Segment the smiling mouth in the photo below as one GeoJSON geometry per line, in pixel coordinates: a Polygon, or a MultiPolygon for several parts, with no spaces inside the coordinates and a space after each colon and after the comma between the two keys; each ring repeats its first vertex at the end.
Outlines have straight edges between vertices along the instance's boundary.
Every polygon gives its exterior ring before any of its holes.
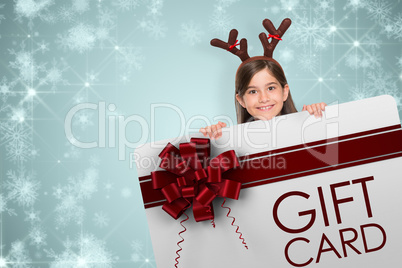
{"type": "Polygon", "coordinates": [[[274,105],[268,105],[270,106],[257,107],[257,109],[263,111],[267,111],[271,109],[274,105]]]}

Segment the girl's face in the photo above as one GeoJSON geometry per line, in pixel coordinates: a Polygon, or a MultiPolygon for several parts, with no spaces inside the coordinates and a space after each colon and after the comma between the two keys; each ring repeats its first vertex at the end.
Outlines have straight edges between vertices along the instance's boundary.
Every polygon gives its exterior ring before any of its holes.
{"type": "Polygon", "coordinates": [[[252,78],[246,90],[245,94],[241,97],[236,93],[236,98],[244,109],[246,109],[250,115],[257,119],[264,120],[269,120],[278,115],[282,109],[284,101],[287,99],[289,92],[289,88],[287,83],[283,89],[278,81],[267,69],[263,69],[255,74],[252,78]]]}

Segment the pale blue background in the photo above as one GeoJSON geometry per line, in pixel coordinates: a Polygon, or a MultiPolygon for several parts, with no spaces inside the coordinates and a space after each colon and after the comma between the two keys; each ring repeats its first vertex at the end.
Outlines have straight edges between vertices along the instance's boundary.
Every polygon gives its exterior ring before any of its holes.
{"type": "MultiPolygon", "coordinates": [[[[186,120],[202,115],[213,124],[216,116],[227,116],[235,123],[234,97],[234,74],[241,61],[231,54],[210,46],[209,41],[216,37],[226,41],[231,28],[239,29],[239,38],[248,38],[250,56],[261,55],[263,51],[257,35],[263,31],[262,20],[269,17],[277,27],[287,16],[294,22],[274,52],[274,57],[283,65],[298,110],[304,105],[317,102],[340,103],[385,94],[394,95],[401,115],[402,47],[402,5],[400,1],[356,0],[335,1],[331,0],[238,1],[234,0],[198,1],[130,0],[0,0],[0,214],[0,267],[155,267],[153,254],[135,168],[130,165],[129,154],[134,148],[120,150],[109,142],[103,148],[81,149],[71,144],[66,137],[64,123],[69,110],[80,103],[115,104],[116,111],[107,111],[105,119],[116,120],[116,129],[107,123],[105,128],[116,134],[116,144],[125,137],[134,143],[142,139],[146,142],[180,136],[180,122],[178,114],[173,108],[158,108],[151,127],[151,104],[171,105],[182,112],[186,120]],[[128,124],[126,130],[118,128],[118,115],[125,118],[137,115],[137,120],[128,124]],[[139,117],[146,122],[146,129],[155,131],[154,139],[140,128],[139,117]],[[119,150],[126,158],[119,160],[119,150]]],[[[73,133],[78,140],[89,142],[98,140],[99,110],[84,109],[73,117],[73,133]]],[[[195,129],[207,125],[201,119],[190,124],[195,129]]]]}

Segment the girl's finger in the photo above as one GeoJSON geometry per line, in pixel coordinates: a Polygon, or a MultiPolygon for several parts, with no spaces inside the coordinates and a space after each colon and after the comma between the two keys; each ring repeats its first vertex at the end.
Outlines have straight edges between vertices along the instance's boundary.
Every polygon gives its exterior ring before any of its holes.
{"type": "Polygon", "coordinates": [[[219,120],[218,125],[222,127],[226,127],[226,123],[222,122],[220,122],[219,120]]]}
{"type": "Polygon", "coordinates": [[[206,132],[205,128],[200,128],[199,132],[201,132],[204,136],[205,137],[206,136],[206,132]]]}
{"type": "Polygon", "coordinates": [[[206,131],[207,135],[211,138],[211,128],[209,125],[207,128],[206,126],[206,131]]]}
{"type": "Polygon", "coordinates": [[[210,134],[211,139],[215,138],[217,128],[216,125],[212,125],[211,128],[211,136],[210,134]]]}
{"type": "Polygon", "coordinates": [[[322,102],[321,104],[320,102],[321,108],[324,112],[325,111],[325,107],[328,105],[326,103],[322,102]]]}
{"type": "Polygon", "coordinates": [[[319,116],[322,117],[322,109],[320,105],[318,105],[319,116]]]}
{"type": "Polygon", "coordinates": [[[306,111],[307,109],[306,105],[303,105],[302,111],[306,111]]]}
{"type": "Polygon", "coordinates": [[[318,113],[317,106],[314,104],[310,105],[312,106],[312,109],[314,113],[315,118],[316,117],[318,117],[318,113]]]}
{"type": "Polygon", "coordinates": [[[221,137],[222,135],[222,128],[221,127],[217,128],[216,138],[215,136],[216,140],[217,139],[221,137]]]}
{"type": "Polygon", "coordinates": [[[310,115],[312,115],[314,113],[312,108],[311,105],[307,105],[306,108],[310,115]]]}

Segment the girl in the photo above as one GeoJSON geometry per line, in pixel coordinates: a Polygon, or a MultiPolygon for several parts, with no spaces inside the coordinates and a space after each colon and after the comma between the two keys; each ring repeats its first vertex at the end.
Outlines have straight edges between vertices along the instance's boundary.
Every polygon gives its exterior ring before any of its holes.
{"type": "MultiPolygon", "coordinates": [[[[275,62],[262,59],[260,60],[255,60],[241,66],[237,72],[235,83],[235,103],[237,119],[238,124],[256,120],[269,120],[278,115],[282,115],[297,112],[289,88],[284,72],[275,62]]],[[[217,124],[201,128],[200,131],[205,137],[208,136],[212,139],[219,139],[222,135],[221,127],[226,127],[226,123],[218,122],[217,124]]],[[[307,111],[317,117],[321,117],[326,105],[324,102],[308,105],[304,105],[302,111],[307,111]]]]}
{"type": "MultiPolygon", "coordinates": [[[[263,26],[269,33],[268,37],[264,32],[259,35],[260,40],[264,49],[264,56],[258,56],[250,58],[247,51],[247,39],[242,39],[239,44],[237,38],[238,32],[234,29],[230,31],[228,42],[224,42],[218,39],[211,40],[211,45],[224,49],[234,54],[240,58],[242,62],[237,71],[235,81],[235,101],[237,120],[238,124],[256,120],[269,120],[278,115],[282,115],[297,112],[289,88],[285,75],[282,68],[278,62],[272,58],[273,51],[281,38],[291,24],[291,20],[287,18],[283,20],[279,28],[277,30],[269,19],[263,20],[263,26]],[[235,48],[240,44],[240,49],[235,48]],[[267,41],[272,38],[271,42],[267,41]]],[[[222,133],[221,129],[227,125],[222,122],[218,122],[217,124],[201,128],[200,131],[205,137],[208,136],[212,139],[217,139],[221,137],[222,133]]],[[[326,104],[322,102],[310,105],[304,105],[302,110],[314,115],[320,117],[325,109],[326,104]]]]}

